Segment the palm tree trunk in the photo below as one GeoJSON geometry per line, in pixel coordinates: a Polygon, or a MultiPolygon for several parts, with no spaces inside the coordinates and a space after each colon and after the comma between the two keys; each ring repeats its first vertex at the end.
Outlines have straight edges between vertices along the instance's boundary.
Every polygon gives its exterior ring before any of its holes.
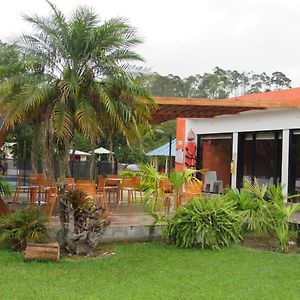
{"type": "Polygon", "coordinates": [[[33,134],[32,139],[31,156],[31,163],[32,169],[34,173],[38,173],[37,162],[37,157],[36,152],[37,154],[38,140],[40,131],[40,127],[39,124],[36,123],[35,125],[33,134]]]}
{"type": "Polygon", "coordinates": [[[95,142],[93,139],[92,144],[92,153],[90,165],[90,169],[89,173],[91,174],[89,174],[91,179],[93,180],[95,177],[95,152],[94,154],[95,146],[95,142]]]}
{"type": "Polygon", "coordinates": [[[9,130],[5,128],[1,127],[0,130],[0,147],[2,147],[4,145],[5,141],[6,138],[9,133],[9,130]]]}
{"type": "Polygon", "coordinates": [[[108,156],[108,160],[109,162],[113,162],[113,156],[112,152],[113,148],[112,133],[110,131],[108,135],[109,141],[109,150],[110,152],[108,156]]]}

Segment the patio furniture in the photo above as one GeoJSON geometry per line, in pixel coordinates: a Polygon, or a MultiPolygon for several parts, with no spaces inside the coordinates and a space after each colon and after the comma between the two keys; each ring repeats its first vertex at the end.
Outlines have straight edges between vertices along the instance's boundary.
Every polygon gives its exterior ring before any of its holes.
{"type": "Polygon", "coordinates": [[[119,187],[121,179],[122,178],[116,178],[104,179],[102,175],[98,176],[98,193],[100,205],[102,205],[102,200],[104,203],[105,208],[107,208],[110,203],[111,197],[112,195],[113,201],[118,201],[119,199],[120,187],[119,187]]]}
{"type": "Polygon", "coordinates": [[[81,191],[86,194],[86,197],[83,199],[86,201],[91,201],[89,200],[95,201],[97,200],[97,196],[96,185],[95,180],[77,180],[75,184],[75,189],[81,191]]]}
{"type": "Polygon", "coordinates": [[[137,194],[139,191],[140,197],[140,202],[143,202],[143,191],[141,185],[141,177],[139,176],[133,176],[134,180],[135,189],[134,191],[135,195],[135,199],[137,199],[137,194]]]}
{"type": "MultiPolygon", "coordinates": [[[[69,191],[70,190],[74,190],[75,186],[75,179],[71,177],[68,177],[64,178],[64,181],[65,189],[69,191]]],[[[57,181],[58,184],[62,183],[61,182],[60,178],[58,178],[57,181]]]]}
{"type": "Polygon", "coordinates": [[[175,202],[177,201],[176,196],[176,195],[173,190],[172,181],[171,183],[170,179],[162,179],[159,181],[159,185],[161,192],[161,197],[163,201],[164,208],[167,214],[171,213],[170,212],[170,209],[171,199],[174,199],[174,207],[176,204],[175,202]]]}
{"type": "Polygon", "coordinates": [[[124,202],[124,191],[127,191],[127,196],[128,194],[127,202],[129,206],[129,204],[130,202],[132,198],[135,203],[136,201],[136,197],[135,191],[136,187],[135,182],[135,178],[133,177],[124,177],[121,184],[121,202],[124,202]]]}
{"type": "Polygon", "coordinates": [[[189,183],[185,183],[184,187],[184,191],[181,195],[180,200],[180,204],[181,206],[182,198],[184,198],[186,203],[188,203],[191,199],[195,198],[200,197],[202,196],[203,182],[198,180],[193,180],[193,181],[189,183]]]}
{"type": "Polygon", "coordinates": [[[119,203],[121,190],[121,186],[122,178],[121,178],[117,175],[107,175],[110,176],[106,178],[105,183],[105,190],[107,193],[109,197],[108,199],[110,204],[111,195],[113,198],[113,202],[119,203]]]}
{"type": "Polygon", "coordinates": [[[206,171],[204,177],[205,175],[204,184],[204,190],[205,192],[216,193],[221,193],[223,190],[223,181],[221,180],[217,180],[217,175],[216,171],[206,171]]]}
{"type": "Polygon", "coordinates": [[[30,188],[30,202],[32,206],[36,203],[40,205],[41,204],[49,204],[51,192],[54,186],[52,183],[52,179],[43,177],[41,173],[40,175],[37,176],[36,181],[34,178],[35,183],[31,184],[29,190],[30,188]]]}

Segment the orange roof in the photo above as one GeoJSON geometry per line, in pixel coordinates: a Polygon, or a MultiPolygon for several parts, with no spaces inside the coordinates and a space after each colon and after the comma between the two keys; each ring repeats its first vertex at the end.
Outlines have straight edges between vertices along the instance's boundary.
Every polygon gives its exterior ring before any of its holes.
{"type": "Polygon", "coordinates": [[[289,89],[270,92],[259,93],[224,99],[210,99],[188,98],[166,97],[153,97],[158,105],[157,109],[152,111],[152,119],[149,121],[153,124],[158,124],[165,121],[178,118],[209,118],[221,115],[236,114],[245,111],[272,108],[295,108],[300,106],[300,88],[289,89]]]}

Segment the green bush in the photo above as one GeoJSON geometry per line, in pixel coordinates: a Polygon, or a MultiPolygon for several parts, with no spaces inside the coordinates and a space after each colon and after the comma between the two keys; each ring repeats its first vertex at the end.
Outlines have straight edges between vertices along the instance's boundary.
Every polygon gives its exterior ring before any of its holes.
{"type": "Polygon", "coordinates": [[[240,212],[243,218],[244,226],[245,230],[254,232],[259,235],[266,234],[275,236],[277,240],[280,251],[285,253],[288,249],[289,235],[289,218],[296,212],[300,210],[300,203],[286,204],[285,201],[290,198],[295,197],[299,195],[289,196],[289,197],[284,194],[282,185],[259,185],[257,180],[255,178],[254,182],[247,180],[244,181],[244,186],[240,190],[236,189],[232,189],[228,190],[225,196],[227,200],[235,202],[236,207],[240,212]]]}
{"type": "Polygon", "coordinates": [[[229,246],[232,241],[237,243],[242,238],[241,234],[242,228],[242,217],[236,209],[233,201],[226,200],[226,198],[219,196],[220,197],[209,198],[205,197],[193,200],[186,205],[179,207],[176,211],[175,215],[168,220],[168,224],[166,228],[166,236],[169,240],[169,241],[177,246],[184,247],[200,246],[202,248],[220,249],[223,246],[229,246]]]}
{"type": "Polygon", "coordinates": [[[36,209],[27,209],[25,210],[16,211],[6,216],[0,218],[0,242],[1,242],[9,246],[15,250],[21,251],[25,249],[28,242],[37,243],[45,241],[47,238],[46,228],[47,218],[45,214],[40,211],[36,209]]]}

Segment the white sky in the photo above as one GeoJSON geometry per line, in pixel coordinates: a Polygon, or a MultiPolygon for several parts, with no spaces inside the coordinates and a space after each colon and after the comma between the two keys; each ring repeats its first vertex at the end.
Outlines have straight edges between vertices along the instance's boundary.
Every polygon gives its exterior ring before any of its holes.
{"type": "MultiPolygon", "coordinates": [[[[146,59],[146,66],[152,70],[164,75],[171,73],[175,75],[185,76],[212,71],[215,66],[225,69],[243,71],[266,72],[270,74],[275,71],[281,71],[292,80],[293,87],[300,86],[300,1],[296,0],[175,0],[151,0],[145,1],[139,0],[52,0],[62,11],[68,14],[79,5],[86,5],[94,8],[102,19],[120,16],[129,19],[131,25],[135,26],[145,42],[136,49],[146,59]]],[[[21,13],[45,15],[49,12],[49,5],[44,0],[8,0],[1,2],[0,17],[0,39],[6,41],[9,37],[32,29],[22,20],[21,13]]]]}

